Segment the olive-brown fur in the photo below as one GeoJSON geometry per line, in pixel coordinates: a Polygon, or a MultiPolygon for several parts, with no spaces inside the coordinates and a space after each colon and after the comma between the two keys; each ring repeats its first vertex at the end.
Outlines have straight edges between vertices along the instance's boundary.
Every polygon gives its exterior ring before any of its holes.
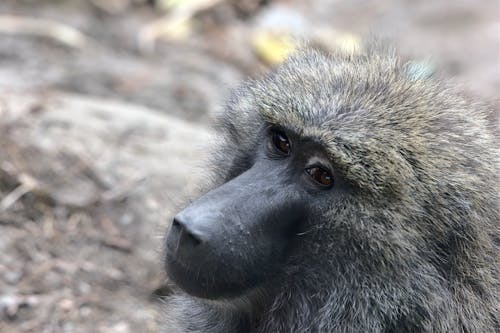
{"type": "Polygon", "coordinates": [[[291,57],[279,68],[262,79],[248,82],[234,92],[218,122],[222,139],[212,163],[216,186],[236,177],[251,166],[260,131],[265,124],[277,125],[321,143],[338,173],[346,180],[352,190],[341,201],[326,205],[303,222],[303,232],[297,234],[288,257],[273,278],[254,291],[239,298],[221,301],[205,301],[180,292],[167,300],[168,332],[335,332],[344,333],[367,332],[446,332],[479,333],[494,332],[499,329],[499,157],[494,129],[487,119],[487,110],[481,104],[470,102],[437,79],[420,79],[409,75],[406,66],[392,53],[373,49],[357,55],[328,55],[306,49],[291,57]]]}

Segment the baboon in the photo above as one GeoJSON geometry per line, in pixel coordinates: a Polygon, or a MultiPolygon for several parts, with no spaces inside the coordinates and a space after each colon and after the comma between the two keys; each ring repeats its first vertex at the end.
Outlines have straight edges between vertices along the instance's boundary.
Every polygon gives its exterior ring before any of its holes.
{"type": "Polygon", "coordinates": [[[165,265],[168,276],[180,289],[166,300],[167,332],[246,332],[254,333],[287,332],[397,333],[410,332],[499,332],[499,175],[495,128],[487,119],[488,109],[471,102],[436,78],[424,79],[409,75],[408,67],[392,52],[371,48],[359,54],[326,54],[306,47],[262,79],[245,83],[232,94],[216,126],[222,139],[214,154],[211,188],[175,216],[166,238],[165,265]]]}

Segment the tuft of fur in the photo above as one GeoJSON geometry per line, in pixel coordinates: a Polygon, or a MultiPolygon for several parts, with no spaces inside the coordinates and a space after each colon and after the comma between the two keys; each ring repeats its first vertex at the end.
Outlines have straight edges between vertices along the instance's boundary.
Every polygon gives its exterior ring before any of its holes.
{"type": "Polygon", "coordinates": [[[494,332],[500,326],[499,197],[499,157],[494,129],[487,121],[488,110],[479,104],[470,102],[438,80],[414,80],[409,76],[404,65],[394,54],[373,49],[358,55],[327,55],[306,48],[289,59],[279,68],[262,79],[248,82],[234,92],[217,123],[223,138],[213,162],[216,185],[235,177],[250,167],[261,127],[267,124],[275,124],[322,143],[335,167],[354,189],[349,195],[328,205],[304,222],[307,231],[298,235],[288,258],[274,279],[243,300],[205,301],[180,293],[167,301],[166,311],[172,332],[343,332],[448,332],[477,333],[494,332]]]}

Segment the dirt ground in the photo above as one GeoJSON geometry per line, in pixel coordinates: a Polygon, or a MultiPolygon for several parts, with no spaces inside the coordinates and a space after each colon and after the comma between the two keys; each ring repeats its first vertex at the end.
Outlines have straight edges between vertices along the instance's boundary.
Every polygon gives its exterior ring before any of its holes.
{"type": "Polygon", "coordinates": [[[168,13],[158,8],[161,1],[123,0],[1,0],[0,9],[0,332],[161,332],[161,297],[168,294],[161,261],[162,236],[172,215],[197,189],[204,178],[199,166],[212,138],[209,123],[231,88],[248,77],[257,77],[272,67],[258,55],[252,40],[258,32],[278,26],[314,41],[322,30],[331,41],[345,33],[355,37],[361,45],[373,36],[391,41],[405,58],[462,86],[465,94],[476,96],[499,110],[500,72],[500,3],[488,0],[428,1],[388,1],[341,0],[292,1],[223,0],[196,13],[191,20],[192,33],[167,40],[158,25],[151,25],[168,13]],[[86,43],[72,44],[58,35],[40,35],[54,22],[74,28],[85,37],[86,43]],[[27,17],[42,23],[43,28],[29,29],[18,23],[27,17]],[[151,31],[158,33],[154,44],[147,37],[151,31]]]}

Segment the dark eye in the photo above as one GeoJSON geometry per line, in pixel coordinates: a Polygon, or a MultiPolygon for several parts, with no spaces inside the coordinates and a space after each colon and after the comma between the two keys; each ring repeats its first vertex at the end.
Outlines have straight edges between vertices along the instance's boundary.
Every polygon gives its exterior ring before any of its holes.
{"type": "Polygon", "coordinates": [[[320,167],[314,166],[316,167],[307,168],[306,171],[311,177],[314,181],[321,185],[326,186],[331,186],[333,183],[333,178],[330,173],[326,170],[320,167]]]}
{"type": "Polygon", "coordinates": [[[272,142],[276,149],[284,154],[289,155],[291,150],[291,146],[290,142],[288,138],[284,132],[279,130],[273,130],[272,133],[272,142]]]}

